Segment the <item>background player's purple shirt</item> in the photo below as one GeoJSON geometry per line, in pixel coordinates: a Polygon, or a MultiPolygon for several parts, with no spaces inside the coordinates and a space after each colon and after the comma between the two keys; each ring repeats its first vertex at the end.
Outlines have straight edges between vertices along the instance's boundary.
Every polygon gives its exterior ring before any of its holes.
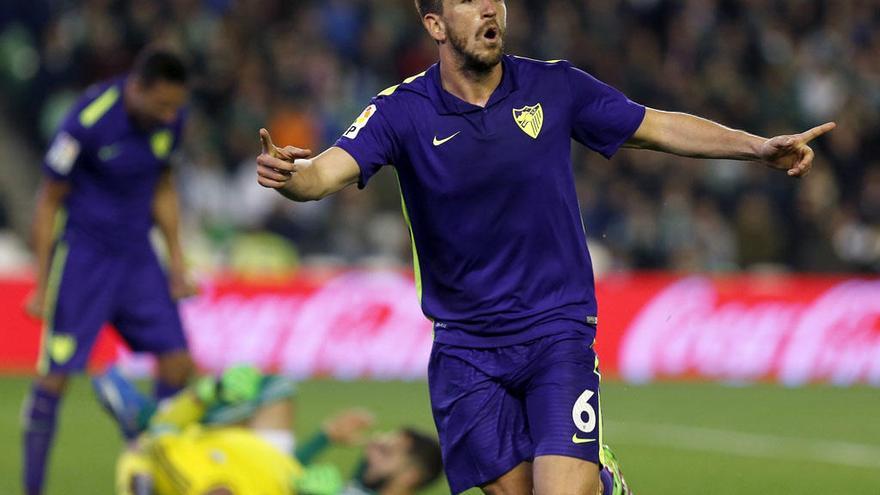
{"type": "Polygon", "coordinates": [[[416,268],[423,312],[434,321],[436,342],[473,347],[512,345],[581,325],[597,313],[592,269],[576,194],[571,163],[571,137],[608,158],[634,133],[644,118],[645,108],[565,61],[545,62],[507,56],[503,57],[503,78],[484,109],[465,102],[442,89],[438,65],[394,88],[383,91],[335,144],[352,155],[361,169],[360,188],[386,163],[395,166],[415,246],[416,268]]]}
{"type": "Polygon", "coordinates": [[[168,164],[168,158],[179,142],[184,119],[183,111],[172,125],[145,130],[137,126],[125,109],[123,101],[124,78],[91,87],[65,117],[44,159],[43,172],[52,179],[68,181],[72,187],[64,205],[67,213],[66,229],[83,233],[110,249],[130,249],[136,246],[149,247],[148,235],[153,223],[153,202],[158,181],[168,164]]]}

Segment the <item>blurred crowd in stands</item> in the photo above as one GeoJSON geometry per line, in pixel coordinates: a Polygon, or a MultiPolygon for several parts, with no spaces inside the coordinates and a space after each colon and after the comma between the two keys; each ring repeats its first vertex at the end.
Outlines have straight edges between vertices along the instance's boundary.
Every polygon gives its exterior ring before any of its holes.
{"type": "MultiPolygon", "coordinates": [[[[726,271],[744,269],[871,272],[880,271],[880,0],[509,0],[507,52],[540,59],[565,58],[649,107],[694,113],[765,136],[801,131],[830,119],[840,127],[814,145],[817,164],[808,179],[794,180],[755,164],[685,159],[645,151],[622,151],[610,161],[575,146],[574,170],[591,248],[600,270],[654,269],[726,271]]],[[[0,6],[0,145],[2,168],[0,176],[0,257],[21,259],[9,245],[24,246],[42,153],[65,109],[88,84],[125,72],[137,50],[149,42],[177,46],[191,61],[195,77],[188,129],[175,165],[184,206],[186,243],[192,261],[201,268],[284,270],[301,262],[407,265],[410,247],[393,172],[387,167],[364,192],[351,188],[327,201],[295,205],[255,184],[254,158],[259,151],[258,128],[269,126],[276,142],[320,150],[332,143],[377,92],[435,63],[436,47],[423,32],[411,0],[11,0],[0,6]]]]}

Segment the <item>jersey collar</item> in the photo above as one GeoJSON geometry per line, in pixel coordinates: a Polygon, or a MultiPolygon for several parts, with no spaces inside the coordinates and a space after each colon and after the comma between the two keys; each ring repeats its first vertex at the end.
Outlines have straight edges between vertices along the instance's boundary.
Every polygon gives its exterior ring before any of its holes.
{"type": "MultiPolygon", "coordinates": [[[[439,62],[430,67],[427,72],[429,83],[429,95],[441,115],[462,114],[484,110],[483,108],[464,101],[443,89],[440,74],[439,62]]],[[[504,99],[517,88],[516,80],[512,61],[508,55],[504,55],[501,61],[503,70],[502,79],[499,85],[492,94],[485,108],[491,107],[504,99]]]]}

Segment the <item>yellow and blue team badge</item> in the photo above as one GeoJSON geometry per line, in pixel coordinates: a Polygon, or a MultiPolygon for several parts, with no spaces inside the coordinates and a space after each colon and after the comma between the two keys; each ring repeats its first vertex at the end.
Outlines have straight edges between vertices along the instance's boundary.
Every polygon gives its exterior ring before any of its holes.
{"type": "Polygon", "coordinates": [[[76,339],[72,336],[68,334],[55,334],[50,336],[49,347],[49,355],[54,362],[62,365],[68,362],[73,356],[76,350],[77,344],[76,339]]]}
{"type": "Polygon", "coordinates": [[[541,130],[544,119],[542,105],[539,103],[532,106],[525,106],[519,109],[513,109],[513,114],[515,121],[520,129],[535,140],[537,138],[541,130]]]}
{"type": "Polygon", "coordinates": [[[172,149],[173,139],[172,133],[168,129],[155,132],[150,139],[150,145],[155,157],[160,160],[164,160],[168,158],[172,149]]]}

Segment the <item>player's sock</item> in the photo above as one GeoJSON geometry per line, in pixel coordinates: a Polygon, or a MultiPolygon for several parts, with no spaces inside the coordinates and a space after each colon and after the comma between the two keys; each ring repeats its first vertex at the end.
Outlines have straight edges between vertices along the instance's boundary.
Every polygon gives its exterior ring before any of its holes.
{"type": "Polygon", "coordinates": [[[24,457],[24,486],[26,495],[39,495],[42,491],[46,466],[50,449],[56,428],[57,413],[60,402],[60,397],[42,389],[35,385],[25,404],[24,414],[24,437],[23,441],[24,457]]]}
{"type": "Polygon", "coordinates": [[[613,477],[608,469],[603,468],[599,470],[600,480],[603,489],[602,494],[605,495],[613,495],[613,477]]]}
{"type": "Polygon", "coordinates": [[[154,385],[154,397],[157,403],[163,400],[173,396],[180,392],[184,387],[169,384],[165,382],[160,378],[157,378],[154,385]]]}

